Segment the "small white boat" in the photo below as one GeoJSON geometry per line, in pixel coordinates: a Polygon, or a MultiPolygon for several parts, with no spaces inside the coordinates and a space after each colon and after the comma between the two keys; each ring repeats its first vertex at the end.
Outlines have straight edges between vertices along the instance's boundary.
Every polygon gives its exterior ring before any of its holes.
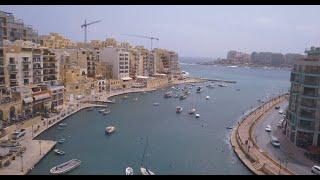
{"type": "Polygon", "coordinates": [[[153,103],[154,106],[159,106],[160,103],[153,103]]]}
{"type": "Polygon", "coordinates": [[[139,99],[137,98],[132,99],[135,101],[136,101],[139,99]]]}
{"type": "Polygon", "coordinates": [[[106,115],[111,113],[111,110],[107,110],[103,112],[103,115],[106,115]]]}
{"type": "Polygon", "coordinates": [[[133,170],[133,168],[129,167],[127,167],[125,171],[126,175],[134,175],[133,170]]]}
{"type": "Polygon", "coordinates": [[[104,107],[102,110],[101,108],[98,112],[102,113],[106,111],[106,109],[104,107]]]}
{"type": "Polygon", "coordinates": [[[164,95],[164,98],[171,98],[172,96],[172,91],[168,91],[170,92],[166,92],[164,95]]]}
{"type": "Polygon", "coordinates": [[[142,167],[140,169],[141,174],[144,175],[155,175],[153,172],[146,168],[142,167]]]}
{"type": "Polygon", "coordinates": [[[59,124],[58,125],[58,126],[63,127],[67,126],[67,124],[65,123],[61,123],[59,124]]]}
{"type": "Polygon", "coordinates": [[[113,126],[108,126],[108,128],[107,126],[105,130],[106,134],[112,134],[115,130],[116,128],[113,126]]]}
{"type": "Polygon", "coordinates": [[[65,142],[65,139],[63,138],[61,139],[59,139],[58,142],[59,143],[61,144],[65,142]]]}
{"type": "Polygon", "coordinates": [[[182,107],[178,106],[176,108],[176,113],[181,113],[183,109],[182,107]]]}
{"type": "Polygon", "coordinates": [[[54,152],[58,155],[64,155],[66,153],[63,151],[58,149],[54,149],[54,152]]]}
{"type": "Polygon", "coordinates": [[[195,107],[194,109],[193,107],[191,110],[190,109],[188,113],[190,114],[194,114],[196,111],[195,107]]]}
{"type": "Polygon", "coordinates": [[[200,118],[200,114],[196,113],[198,114],[195,114],[196,119],[197,118],[200,118]]]}
{"type": "Polygon", "coordinates": [[[81,165],[81,161],[77,159],[73,159],[71,160],[54,167],[51,170],[50,168],[50,173],[53,174],[63,174],[72,170],[81,165]]]}
{"type": "Polygon", "coordinates": [[[210,96],[206,96],[206,100],[209,100],[210,98],[210,96]]]}

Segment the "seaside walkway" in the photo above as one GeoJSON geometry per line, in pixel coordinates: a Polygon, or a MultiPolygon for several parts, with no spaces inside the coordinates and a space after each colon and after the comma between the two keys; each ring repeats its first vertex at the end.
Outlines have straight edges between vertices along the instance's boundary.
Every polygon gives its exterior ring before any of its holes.
{"type": "Polygon", "coordinates": [[[282,167],[278,161],[272,158],[258,146],[255,139],[253,135],[253,129],[256,122],[263,119],[267,112],[282,102],[286,99],[287,94],[283,94],[283,95],[276,97],[265,103],[259,107],[246,114],[233,130],[232,132],[230,141],[235,152],[242,162],[254,173],[258,175],[274,175],[278,174],[285,175],[293,175],[294,173],[284,167],[282,167]]]}

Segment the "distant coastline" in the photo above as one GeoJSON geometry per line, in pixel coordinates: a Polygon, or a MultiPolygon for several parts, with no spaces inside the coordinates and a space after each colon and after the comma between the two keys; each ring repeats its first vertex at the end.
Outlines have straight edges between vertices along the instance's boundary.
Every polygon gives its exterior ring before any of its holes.
{"type": "Polygon", "coordinates": [[[211,61],[207,62],[197,62],[194,64],[203,65],[216,65],[230,67],[244,67],[261,68],[268,68],[285,69],[290,69],[294,66],[290,65],[283,65],[279,66],[264,64],[266,65],[258,64],[248,64],[250,63],[242,64],[225,63],[216,62],[214,61],[211,61]]]}

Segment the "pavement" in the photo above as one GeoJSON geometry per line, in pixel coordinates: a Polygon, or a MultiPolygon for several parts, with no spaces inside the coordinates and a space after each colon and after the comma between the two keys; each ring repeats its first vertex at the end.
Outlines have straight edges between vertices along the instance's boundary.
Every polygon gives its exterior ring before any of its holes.
{"type": "MultiPolygon", "coordinates": [[[[279,114],[279,110],[273,109],[268,112],[265,116],[265,118],[257,122],[254,128],[253,136],[254,136],[259,147],[269,154],[271,157],[281,163],[281,165],[288,168],[288,169],[296,174],[303,175],[309,175],[313,174],[310,171],[312,166],[317,164],[304,156],[304,150],[295,146],[289,140],[289,138],[282,133],[283,128],[277,127],[277,124],[280,119],[283,118],[281,114],[279,114]],[[278,138],[280,142],[280,148],[276,148],[271,145],[270,140],[270,136],[274,136],[278,138]],[[271,125],[272,128],[272,132],[266,132],[265,129],[267,125],[271,125]]],[[[288,100],[280,104],[280,109],[285,109],[288,105],[288,100]]]]}

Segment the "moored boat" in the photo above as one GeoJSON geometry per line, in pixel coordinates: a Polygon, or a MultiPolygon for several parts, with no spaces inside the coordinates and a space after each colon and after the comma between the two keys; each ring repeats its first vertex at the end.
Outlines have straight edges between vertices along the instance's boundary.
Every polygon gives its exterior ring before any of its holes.
{"type": "Polygon", "coordinates": [[[58,126],[63,127],[67,126],[67,124],[65,123],[61,123],[59,124],[58,125],[58,126]]]}
{"type": "Polygon", "coordinates": [[[106,109],[104,108],[102,109],[101,109],[97,112],[102,113],[106,111],[106,109]]]}
{"type": "Polygon", "coordinates": [[[177,106],[176,109],[176,113],[181,113],[183,109],[181,106],[177,106]]]}
{"type": "Polygon", "coordinates": [[[164,94],[164,98],[171,98],[172,96],[172,91],[169,91],[164,94]]]}
{"type": "Polygon", "coordinates": [[[197,93],[199,93],[203,91],[204,90],[200,87],[199,86],[196,90],[197,93]]]}
{"type": "Polygon", "coordinates": [[[210,96],[206,96],[206,100],[209,100],[210,98],[210,96]]]}
{"type": "Polygon", "coordinates": [[[179,99],[182,100],[187,98],[187,96],[185,95],[180,95],[179,99]]]}
{"type": "Polygon", "coordinates": [[[188,113],[191,114],[193,114],[197,111],[195,110],[197,109],[194,108],[190,109],[188,113]]]}
{"type": "Polygon", "coordinates": [[[129,167],[127,167],[125,171],[126,175],[134,175],[133,170],[133,168],[129,167]]]}
{"type": "Polygon", "coordinates": [[[153,106],[159,106],[160,103],[153,103],[153,106]]]}
{"type": "Polygon", "coordinates": [[[54,152],[58,155],[64,155],[66,153],[63,151],[58,149],[54,149],[54,152]]]}
{"type": "Polygon", "coordinates": [[[103,115],[106,115],[111,113],[111,110],[107,110],[103,112],[103,115]]]}
{"type": "Polygon", "coordinates": [[[200,114],[196,113],[198,114],[195,114],[196,119],[197,118],[200,118],[200,114]]]}
{"type": "Polygon", "coordinates": [[[58,142],[59,143],[61,144],[65,142],[65,139],[63,138],[61,139],[59,139],[58,142]]]}
{"type": "Polygon", "coordinates": [[[146,168],[142,167],[140,169],[141,174],[144,175],[155,175],[153,172],[146,168]]]}
{"type": "Polygon", "coordinates": [[[50,173],[53,174],[63,174],[68,172],[76,168],[81,165],[81,161],[77,159],[73,159],[71,160],[54,167],[51,170],[50,168],[50,173]]]}
{"type": "Polygon", "coordinates": [[[112,134],[115,130],[116,128],[113,126],[108,126],[107,128],[106,126],[105,133],[108,134],[112,134]]]}

